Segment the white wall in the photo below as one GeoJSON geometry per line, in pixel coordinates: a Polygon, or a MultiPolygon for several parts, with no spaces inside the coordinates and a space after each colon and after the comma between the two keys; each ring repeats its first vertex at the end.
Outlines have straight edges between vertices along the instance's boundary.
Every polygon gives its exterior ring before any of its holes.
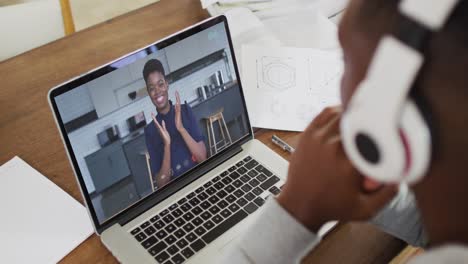
{"type": "Polygon", "coordinates": [[[83,89],[75,89],[67,93],[61,95],[56,98],[56,102],[59,109],[61,109],[61,116],[64,123],[66,123],[94,110],[94,106],[90,96],[89,91],[87,85],[83,85],[83,89]]]}
{"type": "Polygon", "coordinates": [[[168,70],[167,61],[165,55],[165,51],[161,50],[135,62],[129,65],[116,70],[102,77],[96,79],[88,83],[90,94],[98,116],[100,118],[119,108],[119,97],[121,103],[127,102],[121,99],[128,94],[129,89],[121,89],[136,84],[144,86],[144,81],[142,81],[142,70],[144,65],[149,59],[156,58],[161,61],[165,70],[168,70]]]}
{"type": "MultiPolygon", "coordinates": [[[[131,103],[131,99],[127,97],[129,92],[140,90],[146,86],[142,77],[142,70],[146,62],[150,59],[155,58],[161,61],[167,74],[179,69],[216,51],[224,49],[228,46],[228,40],[224,33],[224,25],[218,25],[213,28],[205,30],[197,34],[165,48],[142,59],[138,59],[134,63],[116,70],[100,78],[88,83],[90,94],[98,116],[100,118],[124,105],[131,103]]],[[[198,78],[194,87],[186,97],[192,100],[196,98],[196,87],[207,83],[205,79],[209,77],[211,73],[198,78]]],[[[228,52],[230,74],[234,75],[234,69],[231,56],[228,52]]],[[[220,65],[215,66],[223,70],[223,76],[227,80],[228,76],[225,67],[220,65]]],[[[179,87],[175,82],[173,87],[179,87]]],[[[184,89],[181,93],[189,92],[184,89]]],[[[212,74],[216,71],[212,69],[212,74]]],[[[210,67],[215,68],[212,64],[210,67]]]]}
{"type": "Polygon", "coordinates": [[[169,93],[169,98],[175,102],[175,91],[178,91],[181,97],[188,102],[198,98],[197,91],[197,87],[210,84],[209,80],[208,78],[217,71],[220,70],[222,73],[226,81],[227,72],[224,61],[220,60],[216,62],[201,70],[182,79],[177,81],[170,84],[169,93]]]}
{"type": "Polygon", "coordinates": [[[39,1],[28,1],[25,3],[17,3],[5,6],[0,5],[0,32],[1,38],[0,61],[1,61],[45,44],[65,36],[64,28],[61,10],[60,2],[56,0],[43,0],[39,1]]]}
{"type": "MultiPolygon", "coordinates": [[[[169,69],[173,71],[177,70],[216,51],[227,48],[228,46],[228,40],[224,32],[224,25],[220,24],[216,26],[205,30],[184,40],[165,48],[169,69]]],[[[230,62],[231,71],[234,76],[234,69],[230,53],[227,54],[230,62]]]]}

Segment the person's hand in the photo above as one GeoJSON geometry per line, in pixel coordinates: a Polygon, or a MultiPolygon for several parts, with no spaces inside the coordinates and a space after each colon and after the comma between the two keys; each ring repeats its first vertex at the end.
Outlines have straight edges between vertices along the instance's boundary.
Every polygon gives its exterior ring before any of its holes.
{"type": "Polygon", "coordinates": [[[340,107],[326,108],[308,127],[301,136],[298,146],[291,159],[287,181],[282,192],[278,198],[278,202],[295,218],[315,233],[326,221],[337,220],[343,221],[362,220],[370,218],[396,194],[397,186],[380,186],[377,190],[377,186],[366,186],[364,178],[352,165],[345,155],[340,137],[339,125],[342,112],[340,107]]]}
{"type": "Polygon", "coordinates": [[[176,91],[175,95],[176,95],[175,115],[175,123],[176,129],[180,132],[184,130],[185,129],[183,125],[181,114],[181,106],[179,93],[176,91]]]}
{"type": "Polygon", "coordinates": [[[156,127],[158,130],[165,146],[169,146],[171,141],[169,133],[166,128],[164,120],[162,120],[162,124],[160,125],[156,119],[153,113],[151,115],[156,127]]]}

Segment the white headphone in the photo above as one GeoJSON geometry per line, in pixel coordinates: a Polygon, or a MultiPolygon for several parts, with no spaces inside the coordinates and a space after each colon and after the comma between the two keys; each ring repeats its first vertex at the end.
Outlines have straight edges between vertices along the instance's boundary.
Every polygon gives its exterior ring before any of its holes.
{"type": "Polygon", "coordinates": [[[402,36],[397,37],[386,35],[381,39],[369,67],[366,78],[357,88],[341,120],[341,132],[345,151],[350,159],[361,173],[379,182],[394,183],[402,182],[413,183],[421,180],[426,173],[430,163],[432,150],[431,132],[417,105],[409,96],[410,91],[419,73],[424,61],[424,56],[421,51],[421,47],[427,43],[427,32],[438,32],[445,24],[460,0],[438,0],[434,1],[420,0],[402,0],[399,6],[399,12],[411,20],[413,28],[405,28],[402,36]]]}

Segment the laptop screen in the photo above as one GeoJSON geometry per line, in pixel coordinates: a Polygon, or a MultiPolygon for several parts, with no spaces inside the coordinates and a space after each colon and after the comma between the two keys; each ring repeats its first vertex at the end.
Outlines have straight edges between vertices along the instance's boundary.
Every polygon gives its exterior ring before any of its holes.
{"type": "Polygon", "coordinates": [[[75,169],[83,181],[95,216],[101,224],[146,197],[163,189],[201,164],[227,149],[237,141],[250,134],[250,127],[225,20],[220,19],[196,27],[137,51],[61,87],[63,91],[52,98],[58,120],[75,163],[75,169]]]}

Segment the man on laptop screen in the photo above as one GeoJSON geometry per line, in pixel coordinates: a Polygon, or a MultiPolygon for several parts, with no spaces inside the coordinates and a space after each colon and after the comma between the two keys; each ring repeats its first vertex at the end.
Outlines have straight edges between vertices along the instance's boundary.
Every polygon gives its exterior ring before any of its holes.
{"type": "Polygon", "coordinates": [[[49,94],[49,100],[97,233],[108,249],[121,263],[211,263],[223,248],[249,223],[243,220],[258,210],[268,196],[281,190],[288,162],[258,141],[254,140],[230,37],[226,17],[220,16],[200,23],[133,52],[52,89],[49,94]]]}
{"type": "Polygon", "coordinates": [[[169,86],[166,80],[163,65],[159,60],[155,59],[148,60],[143,69],[143,77],[145,81],[148,93],[154,106],[156,107],[157,115],[152,114],[153,121],[145,127],[145,135],[150,161],[151,174],[158,188],[162,187],[172,179],[178,177],[186,171],[207,158],[205,146],[202,135],[192,110],[189,105],[185,104],[181,105],[178,92],[175,93],[176,97],[176,105],[174,106],[168,98],[168,94],[169,86]]]}

